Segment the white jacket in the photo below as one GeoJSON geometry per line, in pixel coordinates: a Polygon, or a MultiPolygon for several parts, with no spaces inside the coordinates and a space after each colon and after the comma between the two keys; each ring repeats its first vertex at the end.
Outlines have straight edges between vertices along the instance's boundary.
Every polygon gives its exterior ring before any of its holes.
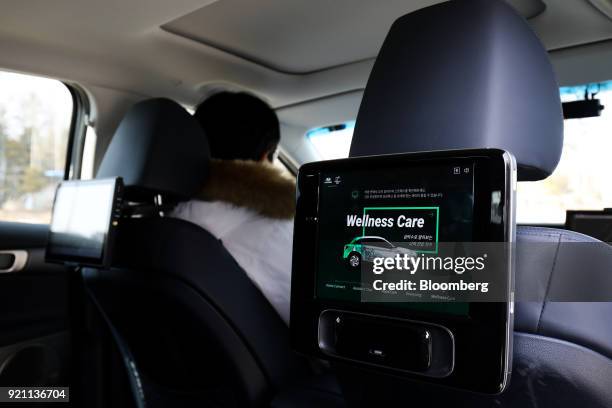
{"type": "Polygon", "coordinates": [[[294,203],[295,197],[295,186],[294,181],[281,174],[278,169],[266,164],[242,161],[214,161],[211,167],[211,174],[203,194],[205,200],[193,200],[179,204],[170,215],[197,224],[221,240],[224,246],[268,300],[285,322],[289,324],[289,316],[294,203]],[[282,197],[275,196],[282,192],[282,197]]]}

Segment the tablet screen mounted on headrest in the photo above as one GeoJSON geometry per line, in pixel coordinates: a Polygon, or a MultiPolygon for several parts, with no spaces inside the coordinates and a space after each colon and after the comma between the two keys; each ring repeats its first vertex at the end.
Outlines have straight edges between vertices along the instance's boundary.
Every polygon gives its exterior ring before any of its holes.
{"type": "MultiPolygon", "coordinates": [[[[364,263],[389,258],[395,259],[428,254],[440,253],[440,242],[471,242],[474,234],[474,211],[475,165],[474,160],[458,158],[446,163],[417,163],[392,169],[376,168],[321,172],[319,188],[319,226],[317,284],[316,293],[319,298],[334,300],[359,301],[364,299],[363,294],[368,288],[360,275],[365,272],[364,263]],[[340,254],[345,268],[337,268],[340,254]]],[[[408,307],[423,307],[461,315],[467,315],[467,304],[410,303],[406,306],[402,303],[393,302],[391,306],[408,307]]]]}
{"type": "Polygon", "coordinates": [[[505,389],[510,371],[512,319],[512,255],[510,243],[514,240],[514,204],[516,164],[511,154],[498,149],[479,149],[376,156],[310,163],[301,167],[298,177],[298,195],[294,237],[291,312],[292,343],[297,350],[313,356],[352,363],[468,390],[493,394],[505,389]]]}
{"type": "Polygon", "coordinates": [[[55,197],[46,253],[46,261],[78,265],[101,266],[108,266],[110,259],[115,232],[120,215],[123,185],[121,178],[80,181],[64,181],[58,186],[55,197]]]}

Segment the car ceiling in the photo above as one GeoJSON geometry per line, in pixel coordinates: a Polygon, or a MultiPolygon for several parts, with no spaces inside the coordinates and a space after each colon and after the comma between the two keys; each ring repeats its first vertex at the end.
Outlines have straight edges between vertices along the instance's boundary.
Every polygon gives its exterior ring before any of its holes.
{"type": "MultiPolygon", "coordinates": [[[[440,0],[319,0],[297,1],[275,0],[104,0],[3,0],[0,16],[0,67],[10,70],[39,74],[80,83],[88,87],[110,89],[141,96],[167,96],[187,105],[196,104],[208,93],[219,88],[245,89],[258,94],[289,117],[294,107],[309,101],[317,101],[332,95],[350,95],[364,88],[376,54],[390,25],[397,17],[422,7],[434,4],[440,0]]],[[[612,79],[612,21],[590,2],[607,5],[607,0],[508,0],[526,17],[549,51],[561,85],[612,79]]],[[[311,124],[299,121],[308,113],[302,109],[303,115],[295,115],[285,124],[303,127],[311,124]]],[[[343,109],[349,114],[357,108],[343,109]]],[[[360,99],[343,97],[343,101],[360,99]]]]}
{"type": "MultiPolygon", "coordinates": [[[[10,69],[40,73],[148,95],[171,95],[185,103],[195,103],[208,88],[221,85],[248,88],[265,95],[275,107],[363,87],[373,60],[392,21],[403,14],[439,2],[435,0],[387,0],[374,2],[370,0],[312,0],[299,2],[282,0],[178,0],[115,0],[97,1],[71,0],[3,0],[0,19],[0,65],[10,69]]],[[[578,45],[612,39],[612,21],[585,0],[545,0],[545,10],[529,21],[549,50],[560,50],[578,45]]],[[[516,6],[529,13],[539,9],[539,0],[511,0],[516,6]]]]}

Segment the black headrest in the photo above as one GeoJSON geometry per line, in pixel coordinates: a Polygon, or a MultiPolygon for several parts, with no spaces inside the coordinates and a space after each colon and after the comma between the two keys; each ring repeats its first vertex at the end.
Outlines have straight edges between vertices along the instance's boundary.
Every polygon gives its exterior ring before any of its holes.
{"type": "Polygon", "coordinates": [[[519,167],[518,180],[537,180],[547,177],[555,169],[561,154],[563,138],[563,120],[558,86],[546,51],[525,20],[501,0],[457,0],[443,3],[403,16],[394,23],[387,36],[370,75],[358,116],[350,152],[351,156],[467,148],[502,148],[515,154],[519,167]]]}
{"type": "Polygon", "coordinates": [[[207,176],[210,156],[208,142],[201,127],[193,117],[180,105],[168,99],[156,98],[137,103],[127,113],[121,122],[104,156],[96,177],[101,178],[119,176],[123,177],[127,192],[143,196],[155,194],[161,194],[174,199],[189,199],[201,189],[207,176]]]}

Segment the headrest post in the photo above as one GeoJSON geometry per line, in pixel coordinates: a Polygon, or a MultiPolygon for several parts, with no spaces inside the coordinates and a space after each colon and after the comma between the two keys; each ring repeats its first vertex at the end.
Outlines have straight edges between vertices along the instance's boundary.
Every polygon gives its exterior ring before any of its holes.
{"type": "Polygon", "coordinates": [[[163,204],[162,196],[161,194],[157,194],[154,198],[154,204],[156,208],[158,208],[159,211],[158,212],[160,217],[164,217],[163,204]]]}

